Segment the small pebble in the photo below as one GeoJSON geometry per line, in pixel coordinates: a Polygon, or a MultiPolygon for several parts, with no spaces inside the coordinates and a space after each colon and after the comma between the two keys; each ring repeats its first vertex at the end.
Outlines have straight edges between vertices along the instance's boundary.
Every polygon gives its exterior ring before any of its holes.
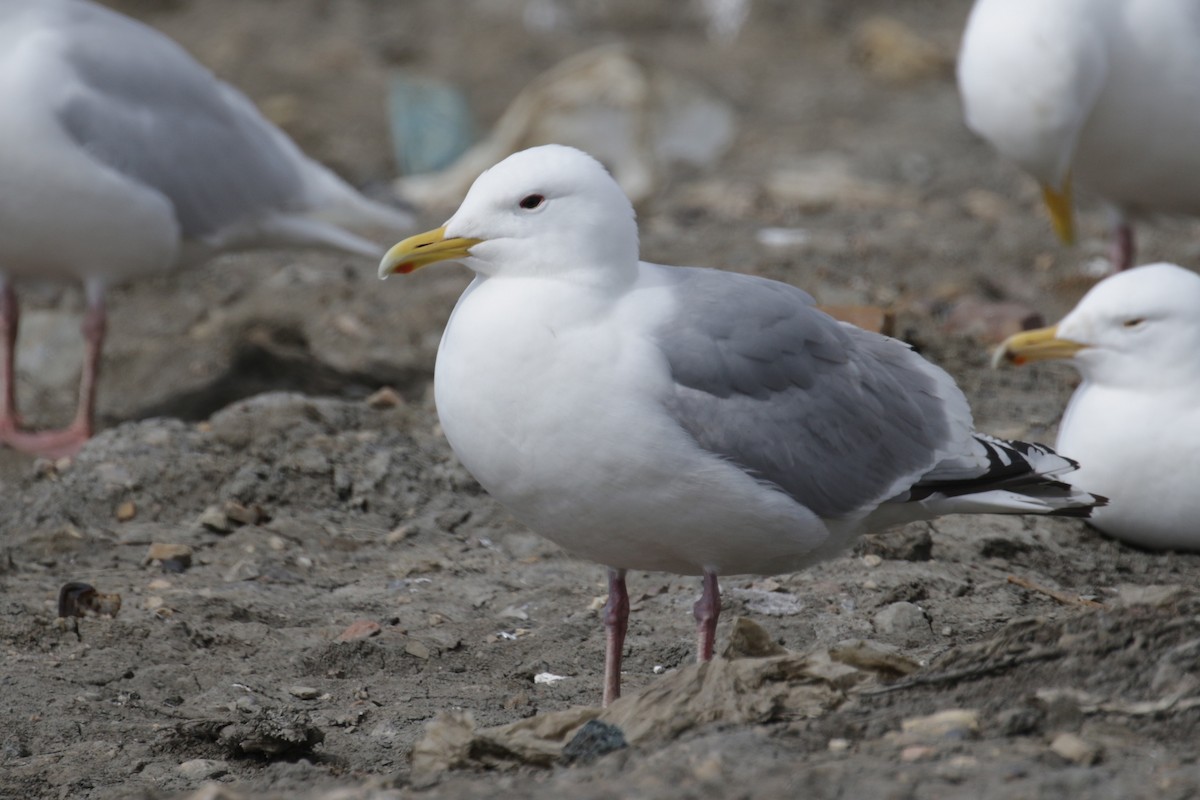
{"type": "Polygon", "coordinates": [[[904,732],[931,739],[946,738],[961,740],[972,737],[979,732],[978,712],[970,709],[948,709],[926,716],[906,719],[902,721],[901,726],[904,732]]]}
{"type": "Polygon", "coordinates": [[[198,524],[205,528],[218,533],[228,533],[231,529],[229,521],[225,514],[219,507],[213,506],[209,506],[197,519],[198,524]]]}
{"type": "Polygon", "coordinates": [[[1057,735],[1050,744],[1050,749],[1059,756],[1073,763],[1083,766],[1090,766],[1099,762],[1102,757],[1102,751],[1100,747],[1088,742],[1074,733],[1065,732],[1057,735]]]}
{"type": "Polygon", "coordinates": [[[136,516],[137,510],[134,501],[125,501],[118,505],[115,512],[116,519],[121,522],[126,522],[131,520],[136,516]]]}
{"type": "Polygon", "coordinates": [[[378,635],[381,631],[381,627],[379,623],[371,620],[357,620],[352,623],[344,630],[339,635],[336,640],[340,642],[346,642],[360,640],[372,637],[378,635]]]}
{"type": "Polygon", "coordinates": [[[410,639],[405,646],[406,653],[420,659],[429,659],[431,654],[429,648],[422,643],[416,640],[410,639]]]}
{"type": "Polygon", "coordinates": [[[187,779],[196,781],[214,779],[228,774],[229,770],[228,764],[222,760],[204,759],[191,759],[180,764],[178,768],[179,773],[187,779]]]}
{"type": "Polygon", "coordinates": [[[862,557],[862,561],[867,567],[874,568],[879,566],[883,563],[883,559],[879,555],[873,554],[868,554],[862,557]]]}
{"type": "Polygon", "coordinates": [[[159,562],[167,572],[182,572],[189,568],[192,562],[193,551],[191,547],[185,544],[156,542],[151,544],[143,561],[143,565],[159,562]]]}
{"type": "Polygon", "coordinates": [[[842,753],[848,751],[851,745],[850,740],[843,738],[834,738],[829,740],[827,747],[830,753],[842,753]]]}
{"type": "Polygon", "coordinates": [[[319,694],[319,690],[313,687],[301,686],[292,686],[287,688],[287,692],[298,699],[309,700],[317,698],[319,694]]]}
{"type": "Polygon", "coordinates": [[[935,748],[925,745],[911,745],[902,749],[899,757],[902,762],[910,763],[928,760],[934,757],[937,752],[935,748]]]}
{"type": "Polygon", "coordinates": [[[922,609],[918,606],[912,603],[902,601],[888,605],[875,614],[872,620],[876,630],[882,634],[900,635],[912,638],[921,639],[930,638],[932,634],[931,626],[922,609]]]}
{"type": "Polygon", "coordinates": [[[256,525],[268,519],[268,516],[259,505],[245,506],[235,501],[228,501],[224,506],[222,513],[228,521],[242,525],[256,525]]]}
{"type": "Polygon", "coordinates": [[[369,407],[376,409],[384,409],[397,407],[405,404],[403,396],[393,388],[385,385],[367,397],[366,402],[369,407]]]}

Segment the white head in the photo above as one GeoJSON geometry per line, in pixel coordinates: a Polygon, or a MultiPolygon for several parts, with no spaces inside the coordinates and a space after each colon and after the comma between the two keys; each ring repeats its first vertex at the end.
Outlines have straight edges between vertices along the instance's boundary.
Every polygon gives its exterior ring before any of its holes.
{"type": "Polygon", "coordinates": [[[473,184],[460,207],[442,228],[406,239],[389,250],[380,265],[381,278],[396,272],[407,273],[436,261],[458,260],[481,275],[575,275],[602,282],[631,280],[636,273],[638,258],[638,234],[632,204],[601,164],[583,151],[559,145],[544,145],[515,153],[483,173],[473,184]]]}
{"type": "Polygon", "coordinates": [[[998,354],[1017,362],[1055,358],[1069,358],[1088,382],[1114,387],[1167,390],[1200,376],[1200,275],[1172,264],[1159,263],[1117,273],[1093,287],[1067,316],[1055,327],[1021,333],[1005,341],[998,354]]]}

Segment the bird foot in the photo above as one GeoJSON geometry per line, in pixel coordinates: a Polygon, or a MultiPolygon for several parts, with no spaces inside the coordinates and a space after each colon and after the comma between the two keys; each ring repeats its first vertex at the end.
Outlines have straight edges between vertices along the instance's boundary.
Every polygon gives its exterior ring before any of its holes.
{"type": "Polygon", "coordinates": [[[10,420],[2,420],[0,424],[0,443],[18,451],[31,455],[52,459],[75,456],[91,435],[91,431],[84,426],[75,424],[60,430],[32,432],[22,430],[10,420]]]}

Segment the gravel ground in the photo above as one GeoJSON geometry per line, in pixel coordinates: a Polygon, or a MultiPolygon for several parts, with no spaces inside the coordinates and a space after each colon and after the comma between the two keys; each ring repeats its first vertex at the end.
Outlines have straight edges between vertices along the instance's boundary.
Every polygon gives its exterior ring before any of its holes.
{"type": "MultiPolygon", "coordinates": [[[[1200,793],[1194,743],[1200,715],[1200,558],[1141,552],[1105,539],[1075,520],[957,517],[867,538],[851,553],[798,575],[727,579],[719,648],[740,616],[754,621],[805,670],[727,684],[692,666],[694,580],[636,572],[625,683],[649,699],[622,718],[630,747],[553,763],[483,744],[492,726],[538,724],[599,700],[604,639],[595,599],[603,595],[603,568],[574,560],[513,522],[455,462],[439,432],[428,386],[440,328],[468,276],[453,266],[378,285],[372,264],[324,254],[260,252],[115,290],[99,407],[104,430],[72,463],[50,464],[0,452],[0,708],[0,798],[378,798],[573,797],[1188,798],[1200,793]],[[80,581],[123,598],[118,615],[56,622],[60,586],[80,581]],[[708,716],[650,703],[708,682],[723,686],[708,716]]],[[[1054,242],[1033,185],[963,128],[950,67],[967,2],[759,2],[731,45],[709,40],[699,3],[340,0],[175,0],[169,4],[130,0],[116,5],[170,34],[266,108],[310,152],[370,191],[384,191],[393,172],[381,98],[392,68],[460,85],[485,130],[526,83],[561,59],[594,44],[626,40],[645,61],[702,82],[737,111],[735,147],[713,166],[674,169],[639,208],[644,258],[749,271],[803,285],[825,302],[894,308],[898,332],[960,380],[983,431],[1049,441],[1075,379],[1067,368],[990,371],[986,339],[1027,312],[1055,319],[1088,287],[1087,264],[1105,252],[1105,214],[1085,204],[1082,244],[1068,251],[1054,242]],[[881,13],[920,37],[915,66],[907,43],[877,35],[881,13]],[[769,247],[758,236],[768,226],[804,230],[791,246],[769,247]],[[781,177],[799,172],[816,195],[780,191],[781,177]],[[555,8],[558,28],[530,27],[555,8]]],[[[75,287],[31,289],[20,393],[38,422],[51,425],[71,413],[80,298],[75,287]]],[[[1200,263],[1200,225],[1168,220],[1142,227],[1143,258],[1200,263]]],[[[421,221],[436,226],[452,208],[428,208],[421,221]]]]}

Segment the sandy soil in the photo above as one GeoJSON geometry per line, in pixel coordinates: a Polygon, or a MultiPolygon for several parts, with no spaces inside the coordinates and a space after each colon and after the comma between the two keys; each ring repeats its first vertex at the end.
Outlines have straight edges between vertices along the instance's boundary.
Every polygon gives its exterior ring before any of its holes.
{"type": "MultiPolygon", "coordinates": [[[[604,639],[594,600],[603,593],[603,568],[574,560],[513,522],[456,463],[440,436],[428,389],[438,334],[466,275],[452,267],[378,285],[373,265],[322,254],[258,253],[117,289],[99,408],[105,429],[72,464],[47,464],[0,452],[0,710],[0,798],[437,797],[1190,798],[1200,793],[1194,741],[1200,716],[1200,558],[1144,553],[1104,539],[1078,522],[1027,518],[948,519],[870,538],[848,555],[798,575],[727,579],[722,643],[737,616],[751,617],[789,651],[823,653],[847,640],[868,639],[922,665],[907,677],[873,673],[816,710],[771,703],[750,719],[717,717],[594,759],[546,768],[490,757],[440,775],[414,774],[409,753],[438,714],[465,711],[483,728],[598,701],[604,639]],[[119,615],[57,624],[58,588],[75,580],[124,598],[119,615]],[[190,547],[191,567],[176,573],[147,558],[152,543],[190,547]],[[954,708],[968,712],[945,731],[911,721],[954,708]],[[380,627],[372,638],[337,641],[347,626],[367,619],[380,627]],[[398,403],[366,403],[379,386],[395,387],[398,403]]],[[[948,64],[969,4],[760,1],[732,46],[708,41],[698,3],[523,2],[179,0],[167,4],[126,0],[119,7],[163,29],[273,112],[306,149],[356,182],[379,190],[393,173],[381,105],[387,70],[401,68],[461,84],[485,128],[528,80],[563,57],[595,43],[624,39],[654,63],[696,77],[735,105],[741,130],[734,150],[709,170],[678,170],[639,210],[646,259],[748,270],[803,285],[825,302],[885,304],[897,308],[900,332],[961,381],[983,430],[1050,441],[1074,376],[1063,368],[991,372],[984,343],[965,332],[974,303],[1011,300],[1055,319],[1087,288],[1080,267],[1104,252],[1104,214],[1087,208],[1080,247],[1059,249],[1036,205],[1036,188],[964,129],[948,64]],[[948,58],[928,74],[893,80],[857,45],[870,18],[883,12],[908,25],[948,58]],[[819,207],[784,202],[763,187],[814,153],[845,158],[870,192],[835,192],[819,207]],[[807,243],[786,250],[759,245],[755,233],[766,226],[804,227],[807,243]],[[563,12],[556,30],[528,30],[522,22],[550,5],[563,12]]],[[[626,679],[630,692],[691,673],[693,580],[636,573],[626,679]]],[[[77,289],[32,290],[21,397],[47,425],[70,413],[77,289]]],[[[1169,221],[1142,228],[1143,258],[1200,262],[1200,225],[1169,221]]],[[[452,209],[423,209],[423,222],[435,225],[452,209]]]]}

